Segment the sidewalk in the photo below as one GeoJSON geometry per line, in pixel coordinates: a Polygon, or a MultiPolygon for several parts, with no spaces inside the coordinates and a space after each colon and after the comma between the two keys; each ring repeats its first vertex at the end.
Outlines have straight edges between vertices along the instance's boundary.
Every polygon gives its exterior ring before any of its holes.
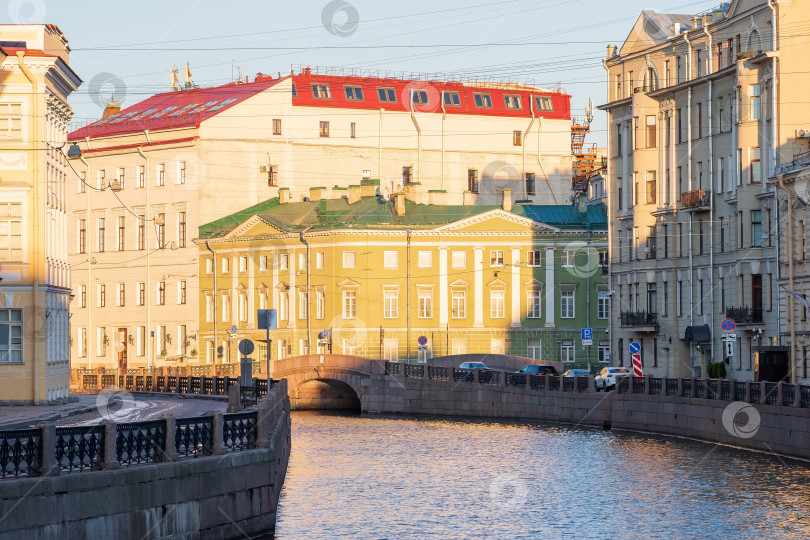
{"type": "Polygon", "coordinates": [[[34,425],[46,422],[52,422],[70,416],[95,411],[97,394],[72,394],[70,398],[78,398],[78,401],[62,405],[18,406],[0,406],[0,428],[7,427],[21,427],[21,425],[34,425]]]}

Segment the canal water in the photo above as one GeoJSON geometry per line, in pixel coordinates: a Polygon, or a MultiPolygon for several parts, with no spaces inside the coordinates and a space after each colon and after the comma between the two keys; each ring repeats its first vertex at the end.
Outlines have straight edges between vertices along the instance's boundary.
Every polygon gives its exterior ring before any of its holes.
{"type": "Polygon", "coordinates": [[[563,538],[592,539],[769,538],[810,539],[810,468],[807,464],[711,444],[637,434],[542,423],[478,421],[413,417],[390,417],[312,412],[293,412],[291,462],[279,506],[276,540],[341,538],[362,539],[530,539],[563,538]]]}

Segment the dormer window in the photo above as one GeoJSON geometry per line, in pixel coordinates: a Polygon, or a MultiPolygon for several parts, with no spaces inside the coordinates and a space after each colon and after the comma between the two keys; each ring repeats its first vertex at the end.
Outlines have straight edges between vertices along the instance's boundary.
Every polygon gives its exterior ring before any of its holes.
{"type": "Polygon", "coordinates": [[[428,98],[427,91],[423,90],[412,90],[412,98],[413,104],[428,104],[428,98]]]}
{"type": "Polygon", "coordinates": [[[345,91],[346,99],[350,101],[364,101],[364,97],[362,88],[358,86],[344,86],[345,91]]]}
{"type": "Polygon", "coordinates": [[[394,88],[377,88],[379,100],[382,103],[392,103],[396,102],[396,96],[394,88]]]}
{"type": "Polygon", "coordinates": [[[460,106],[460,97],[458,92],[444,92],[443,102],[447,106],[460,106]]]}
{"type": "Polygon", "coordinates": [[[544,111],[553,111],[553,106],[551,98],[547,97],[535,97],[535,105],[537,110],[544,111]]]}
{"type": "Polygon", "coordinates": [[[507,109],[512,110],[518,110],[522,109],[522,101],[520,95],[505,95],[504,97],[505,101],[505,105],[507,109]]]}
{"type": "Polygon", "coordinates": [[[492,106],[491,96],[488,94],[474,94],[474,100],[476,107],[481,108],[491,108],[492,106]]]}
{"type": "Polygon", "coordinates": [[[331,99],[331,94],[330,90],[329,85],[325,84],[312,84],[312,94],[315,99],[331,99]]]}

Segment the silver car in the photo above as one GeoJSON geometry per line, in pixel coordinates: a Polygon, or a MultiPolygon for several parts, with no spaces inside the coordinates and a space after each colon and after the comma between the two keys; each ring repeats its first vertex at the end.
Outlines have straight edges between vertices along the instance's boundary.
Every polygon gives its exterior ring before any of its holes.
{"type": "Polygon", "coordinates": [[[615,388],[618,378],[631,375],[630,371],[626,368],[622,367],[605,367],[595,378],[594,382],[596,391],[602,390],[607,391],[615,388]]]}

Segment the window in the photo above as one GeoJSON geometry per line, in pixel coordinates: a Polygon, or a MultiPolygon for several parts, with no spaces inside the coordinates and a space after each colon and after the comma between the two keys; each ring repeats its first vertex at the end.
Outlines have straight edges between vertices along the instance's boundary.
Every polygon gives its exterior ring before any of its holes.
{"type": "Polygon", "coordinates": [[[289,254],[287,253],[283,253],[279,255],[279,268],[281,271],[285,271],[289,269],[289,254]]]}
{"type": "Polygon", "coordinates": [[[398,290],[393,288],[387,288],[383,290],[384,298],[384,319],[394,319],[398,318],[398,290]]]}
{"type": "Polygon", "coordinates": [[[755,147],[750,150],[750,181],[752,184],[756,184],[761,183],[762,179],[762,173],[760,157],[760,147],[755,147]]]}
{"type": "Polygon", "coordinates": [[[423,105],[428,103],[428,96],[426,90],[412,89],[411,94],[412,104],[419,104],[423,105]]]}
{"type": "Polygon", "coordinates": [[[239,259],[239,273],[243,273],[247,272],[248,268],[248,257],[244,256],[240,256],[239,259]]]}
{"type": "Polygon", "coordinates": [[[355,137],[356,139],[356,123],[352,122],[350,125],[350,137],[354,139],[355,137]]]}
{"type": "Polygon", "coordinates": [[[351,290],[343,291],[343,319],[356,319],[356,291],[351,290]]]}
{"type": "Polygon", "coordinates": [[[450,106],[460,106],[460,98],[458,92],[443,92],[444,97],[443,99],[445,105],[450,106]]]}
{"type": "Polygon", "coordinates": [[[187,302],[187,288],[186,281],[178,281],[177,285],[178,287],[178,305],[185,305],[187,302]]]}
{"type": "MultiPolygon", "coordinates": [[[[177,181],[176,179],[177,184],[186,184],[186,161],[180,161],[177,165],[177,181]]],[[[123,182],[122,185],[123,188],[123,182]]]]}
{"type": "Polygon", "coordinates": [[[657,144],[656,119],[656,115],[647,115],[646,118],[646,148],[656,148],[657,144]]]}
{"type": "Polygon", "coordinates": [[[156,185],[159,186],[165,186],[165,164],[158,164],[157,167],[157,176],[156,185]]]}
{"type": "Polygon", "coordinates": [[[380,103],[392,103],[396,102],[396,94],[394,88],[378,88],[377,90],[380,103]]]}
{"type": "Polygon", "coordinates": [[[364,101],[363,91],[361,87],[357,86],[345,86],[344,88],[347,101],[364,101]]]}
{"type": "Polygon", "coordinates": [[[102,169],[97,171],[97,178],[96,187],[98,190],[102,190],[106,188],[106,171],[102,169]]]}
{"type": "Polygon", "coordinates": [[[325,291],[319,288],[316,292],[316,319],[321,320],[325,319],[325,291]]]}
{"type": "Polygon", "coordinates": [[[145,215],[138,215],[138,250],[146,250],[146,219],[145,215]]]}
{"type": "Polygon", "coordinates": [[[0,105],[0,140],[9,141],[22,141],[22,103],[5,103],[0,105]]]}
{"type": "Polygon", "coordinates": [[[516,130],[514,131],[513,132],[513,145],[516,146],[522,146],[522,131],[516,130]]]}
{"type": "Polygon", "coordinates": [[[535,173],[525,173],[525,189],[526,195],[530,195],[532,196],[536,194],[535,173]]]}
{"type": "Polygon", "coordinates": [[[453,251],[451,255],[451,264],[452,268],[457,269],[462,269],[466,268],[466,252],[462,251],[453,251]]]}
{"type": "Polygon", "coordinates": [[[118,189],[124,189],[125,187],[125,169],[123,168],[117,168],[116,171],[116,179],[118,182],[118,189]]]}
{"type": "Polygon", "coordinates": [[[124,283],[117,283],[117,306],[124,307],[126,302],[126,291],[124,283]]]}
{"type": "Polygon", "coordinates": [[[647,283],[647,313],[658,313],[657,302],[657,283],[647,283]]]}
{"type": "Polygon", "coordinates": [[[280,119],[273,119],[272,121],[272,125],[273,135],[282,135],[282,120],[280,119]]]}
{"type": "Polygon", "coordinates": [[[683,316],[684,296],[684,289],[682,281],[676,281],[676,310],[677,316],[683,316]]]}
{"type": "Polygon", "coordinates": [[[320,133],[320,137],[329,137],[329,121],[320,121],[319,125],[320,133]]]}
{"type": "Polygon", "coordinates": [[[491,98],[489,94],[476,93],[474,96],[474,102],[476,107],[481,108],[491,108],[492,106],[491,98]]]}
{"type": "Polygon", "coordinates": [[[478,171],[475,169],[468,169],[468,186],[467,190],[472,193],[478,193],[478,171]]]}
{"type": "Polygon", "coordinates": [[[105,251],[106,222],[105,218],[98,218],[97,223],[98,228],[97,251],[101,253],[105,251]]]}
{"type": "Polygon", "coordinates": [[[544,111],[553,111],[553,106],[551,98],[547,97],[535,97],[535,105],[537,110],[544,111]]]}
{"type": "Polygon", "coordinates": [[[331,93],[329,85],[325,84],[311,84],[312,94],[315,99],[331,99],[331,93]]]}
{"type": "Polygon", "coordinates": [[[86,172],[82,171],[83,172],[79,172],[78,193],[85,193],[86,191],[86,172]]]}
{"type": "Polygon", "coordinates": [[[574,251],[568,250],[563,250],[561,253],[561,267],[574,267],[574,251]]]}
{"type": "Polygon", "coordinates": [[[646,171],[646,204],[656,204],[657,187],[656,182],[656,171],[646,171]]]}
{"type": "Polygon", "coordinates": [[[462,319],[466,318],[466,290],[452,290],[451,315],[453,319],[462,319]]]}
{"type": "Polygon", "coordinates": [[[432,268],[432,251],[418,251],[418,268],[432,268]]]}
{"type": "Polygon", "coordinates": [[[78,303],[80,308],[87,308],[87,290],[85,285],[80,285],[78,289],[79,294],[79,298],[78,303]]]}
{"type": "Polygon", "coordinates": [[[288,291],[279,291],[279,319],[285,321],[289,320],[289,295],[288,291]]]}
{"type": "Polygon", "coordinates": [[[403,184],[410,184],[413,180],[413,167],[409,166],[404,166],[402,169],[402,180],[403,184]]]}
{"type": "Polygon", "coordinates": [[[561,361],[564,363],[573,363],[575,360],[575,351],[574,346],[570,345],[561,345],[561,361]]]}
{"type": "MultiPolygon", "coordinates": [[[[0,261],[23,261],[22,240],[22,203],[0,203],[0,261]]],[[[79,252],[84,254],[86,240],[85,219],[79,220],[79,252]]]]}
{"type": "Polygon", "coordinates": [[[575,291],[569,290],[567,291],[561,291],[561,318],[565,319],[568,318],[575,318],[575,291]]]}
{"type": "Polygon", "coordinates": [[[325,253],[323,252],[317,252],[316,255],[316,269],[321,270],[325,268],[325,253]]]}
{"type": "Polygon", "coordinates": [[[490,317],[494,319],[500,319],[505,317],[505,290],[490,290],[490,317]]]}
{"type": "Polygon", "coordinates": [[[520,95],[504,95],[505,104],[506,108],[511,110],[515,110],[522,109],[522,101],[520,95]]]}
{"type": "Polygon", "coordinates": [[[490,256],[490,267],[504,267],[504,252],[501,250],[497,250],[495,251],[491,251],[490,256]]]}
{"type": "Polygon", "coordinates": [[[527,317],[531,319],[537,319],[541,318],[541,313],[542,299],[540,290],[531,290],[527,292],[527,317]]]}
{"type": "Polygon", "coordinates": [[[432,311],[433,303],[433,294],[432,290],[426,289],[422,289],[418,291],[418,318],[423,319],[429,319],[433,317],[432,311]]]}
{"type": "Polygon", "coordinates": [[[537,360],[542,360],[542,347],[541,340],[535,339],[529,339],[527,342],[527,353],[528,357],[537,360]]]}
{"type": "MultiPolygon", "coordinates": [[[[78,342],[77,346],[78,352],[79,357],[87,357],[87,328],[78,328],[78,336],[77,338],[78,342]]],[[[2,359],[2,355],[0,353],[0,359],[2,359]]]]}
{"type": "Polygon", "coordinates": [[[178,247],[182,248],[186,247],[187,225],[187,212],[183,211],[178,213],[178,247]]]}
{"type": "Polygon", "coordinates": [[[343,354],[352,356],[357,353],[357,347],[355,339],[343,339],[343,354]]]}
{"type": "Polygon", "coordinates": [[[163,306],[166,302],[166,282],[162,281],[158,283],[157,298],[157,304],[163,306]]]}
{"type": "Polygon", "coordinates": [[[609,318],[610,312],[610,296],[608,291],[598,291],[597,314],[597,318],[601,320],[605,320],[609,318]]]}
{"type": "Polygon", "coordinates": [[[761,120],[761,88],[759,84],[755,85],[749,85],[750,103],[750,120],[761,120]]]}
{"type": "Polygon", "coordinates": [[[274,165],[267,165],[266,170],[268,182],[268,187],[274,187],[278,186],[278,166],[274,165]]]}
{"type": "Polygon", "coordinates": [[[305,290],[299,290],[298,293],[299,304],[298,305],[298,318],[301,320],[306,320],[308,316],[309,306],[308,295],[305,290]]]}
{"type": "Polygon", "coordinates": [[[598,348],[598,363],[609,364],[610,360],[609,344],[603,344],[601,339],[598,348]]]}
{"type": "Polygon", "coordinates": [[[540,267],[542,262],[542,252],[539,250],[533,250],[528,252],[527,256],[528,262],[528,267],[540,267]]]}
{"type": "Polygon", "coordinates": [[[398,269],[398,252],[394,251],[384,251],[384,269],[398,269]]]}
{"type": "Polygon", "coordinates": [[[117,231],[117,251],[125,251],[125,238],[126,240],[125,223],[126,221],[125,216],[119,216],[117,219],[118,224],[117,231]]]}
{"type": "Polygon", "coordinates": [[[166,246],[166,228],[165,213],[159,213],[155,221],[157,226],[157,247],[160,249],[164,249],[166,246]]]}
{"type": "Polygon", "coordinates": [[[101,308],[106,307],[106,285],[100,283],[97,287],[97,307],[101,308]]]}
{"type": "Polygon", "coordinates": [[[696,123],[697,129],[695,135],[696,139],[703,137],[703,122],[702,103],[697,103],[696,114],[696,123]]]}
{"type": "Polygon", "coordinates": [[[762,225],[761,210],[751,210],[751,242],[753,247],[762,247],[762,225]]]}
{"type": "Polygon", "coordinates": [[[145,188],[145,168],[142,166],[136,166],[136,188],[145,188]]]}
{"type": "Polygon", "coordinates": [[[23,326],[22,319],[22,310],[14,309],[4,309],[0,311],[0,363],[22,363],[22,330],[23,326]]]}
{"type": "Polygon", "coordinates": [[[106,328],[97,328],[97,349],[96,347],[97,356],[101,357],[106,356],[106,348],[108,340],[106,333],[106,328]]]}
{"type": "Polygon", "coordinates": [[[146,288],[144,282],[140,282],[137,286],[137,306],[144,306],[146,299],[146,288]]]}
{"type": "Polygon", "coordinates": [[[343,251],[343,269],[352,269],[356,267],[356,255],[354,251],[343,251]]]}

